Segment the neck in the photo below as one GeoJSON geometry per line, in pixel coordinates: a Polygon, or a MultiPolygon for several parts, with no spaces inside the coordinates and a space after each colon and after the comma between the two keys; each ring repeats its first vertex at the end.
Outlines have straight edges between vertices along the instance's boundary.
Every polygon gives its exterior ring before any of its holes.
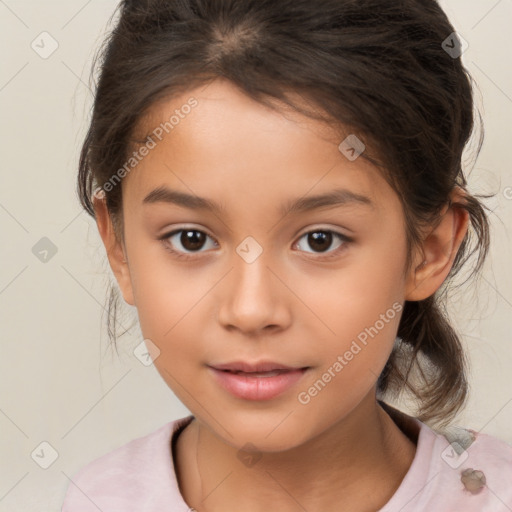
{"type": "Polygon", "coordinates": [[[286,451],[258,453],[251,463],[240,460],[238,448],[228,445],[206,426],[197,420],[192,421],[178,438],[176,445],[176,467],[179,487],[186,502],[199,512],[213,512],[241,510],[249,512],[260,512],[276,509],[286,512],[303,508],[309,512],[343,510],[347,512],[373,512],[386,504],[395,492],[412,463],[416,448],[414,442],[405,435],[370,394],[347,416],[317,437],[286,451]]]}

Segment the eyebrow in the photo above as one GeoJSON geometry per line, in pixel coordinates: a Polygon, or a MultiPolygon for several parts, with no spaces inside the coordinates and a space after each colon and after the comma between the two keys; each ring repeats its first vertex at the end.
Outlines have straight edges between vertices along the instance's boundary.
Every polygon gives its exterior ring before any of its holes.
{"type": "MultiPolygon", "coordinates": [[[[283,216],[290,214],[308,211],[323,207],[330,206],[360,205],[374,208],[374,204],[369,197],[354,192],[347,189],[333,189],[327,193],[314,196],[303,197],[289,201],[280,207],[280,214],[283,216]]],[[[152,204],[161,202],[174,204],[191,209],[210,211],[217,214],[222,214],[224,208],[219,204],[209,199],[171,189],[164,186],[160,186],[149,193],[143,200],[143,204],[152,204]]]]}

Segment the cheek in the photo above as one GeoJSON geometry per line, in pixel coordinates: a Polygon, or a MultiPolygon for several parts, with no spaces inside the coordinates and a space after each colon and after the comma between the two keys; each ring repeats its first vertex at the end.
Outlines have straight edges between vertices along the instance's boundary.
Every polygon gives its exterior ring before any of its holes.
{"type": "Polygon", "coordinates": [[[309,309],[309,315],[305,310],[302,320],[311,324],[317,319],[318,332],[324,337],[333,339],[337,344],[349,341],[367,328],[377,323],[384,337],[389,336],[392,330],[398,327],[397,303],[403,300],[403,285],[402,273],[405,262],[401,249],[383,250],[376,243],[353,251],[344,261],[342,267],[315,273],[311,275],[304,273],[296,275],[293,280],[298,295],[304,297],[304,303],[309,309]],[[382,317],[385,323],[379,322],[382,317]]]}
{"type": "Polygon", "coordinates": [[[201,269],[171,261],[164,248],[151,253],[140,254],[130,260],[133,267],[132,279],[140,327],[144,339],[149,339],[158,349],[154,364],[162,377],[181,400],[187,403],[187,396],[180,396],[180,383],[186,384],[187,389],[195,386],[191,381],[203,362],[204,356],[201,346],[205,329],[210,330],[213,324],[207,322],[210,317],[211,294],[215,284],[219,279],[219,275],[205,267],[201,269]],[[145,261],[151,261],[151,265],[144,264],[145,261]]]}
{"type": "Polygon", "coordinates": [[[309,298],[322,322],[316,320],[309,322],[309,336],[315,336],[315,355],[319,364],[310,378],[300,389],[297,401],[306,421],[312,410],[321,411],[327,424],[334,421],[342,415],[356,407],[373,388],[389,357],[395,340],[402,309],[400,298],[389,275],[380,272],[369,275],[368,270],[357,274],[355,267],[351,275],[330,279],[309,298]],[[377,274],[382,276],[377,281],[377,274]]]}
{"type": "Polygon", "coordinates": [[[301,330],[316,339],[315,348],[322,366],[321,371],[331,372],[324,378],[333,383],[330,388],[339,390],[349,383],[352,385],[359,380],[362,387],[376,380],[387,360],[394,344],[402,310],[402,286],[401,275],[405,261],[403,257],[403,247],[398,239],[394,248],[383,248],[378,244],[359,249],[351,259],[347,258],[345,266],[332,272],[315,275],[314,286],[310,286],[312,281],[304,276],[297,278],[297,285],[307,298],[304,302],[308,307],[301,320],[301,330]],[[337,378],[331,378],[334,372],[337,378]]]}
{"type": "MultiPolygon", "coordinates": [[[[388,233],[380,239],[375,238],[360,245],[344,261],[342,266],[311,271],[312,267],[296,268],[287,277],[286,281],[293,284],[293,290],[301,300],[291,297],[286,306],[294,311],[294,325],[289,326],[295,332],[302,332],[298,346],[304,355],[312,354],[322,371],[334,366],[341,355],[344,361],[342,372],[332,368],[336,375],[329,387],[346,386],[350,379],[359,379],[362,373],[375,380],[386,361],[394,341],[401,311],[400,300],[401,274],[405,260],[405,245],[400,236],[391,241],[388,233]]],[[[185,376],[191,365],[200,365],[206,357],[206,347],[198,350],[204,337],[204,330],[219,328],[212,321],[214,311],[219,308],[219,303],[211,297],[218,297],[222,284],[218,282],[224,271],[212,272],[212,266],[206,265],[200,267],[175,262],[159,242],[147,241],[133,248],[130,258],[132,281],[140,324],[144,338],[149,338],[161,351],[154,365],[160,370],[164,369],[178,379],[185,376]]],[[[177,383],[161,372],[165,380],[175,389],[177,383]]]]}
{"type": "Polygon", "coordinates": [[[146,338],[154,338],[165,343],[173,337],[174,333],[186,319],[187,315],[208,292],[215,280],[215,276],[209,275],[207,271],[194,268],[183,263],[176,262],[166,250],[161,242],[149,239],[144,242],[132,246],[130,254],[130,273],[134,296],[142,332],[146,338]]]}

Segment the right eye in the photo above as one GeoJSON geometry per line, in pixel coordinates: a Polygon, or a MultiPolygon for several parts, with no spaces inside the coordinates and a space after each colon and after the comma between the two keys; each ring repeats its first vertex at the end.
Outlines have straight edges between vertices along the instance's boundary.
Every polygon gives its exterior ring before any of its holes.
{"type": "MultiPolygon", "coordinates": [[[[164,244],[164,247],[172,253],[179,257],[187,259],[191,258],[194,253],[203,252],[199,250],[204,247],[206,241],[209,237],[212,241],[214,239],[203,231],[193,228],[181,228],[183,229],[174,230],[166,234],[159,238],[164,244]]],[[[216,246],[217,242],[214,242],[214,246],[216,246]]]]}

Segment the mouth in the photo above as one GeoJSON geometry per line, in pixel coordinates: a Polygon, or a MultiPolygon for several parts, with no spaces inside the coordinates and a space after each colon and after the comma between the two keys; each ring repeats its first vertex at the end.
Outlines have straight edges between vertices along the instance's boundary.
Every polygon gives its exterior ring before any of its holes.
{"type": "Polygon", "coordinates": [[[220,371],[234,374],[239,375],[243,375],[249,377],[255,377],[259,378],[270,377],[278,375],[292,371],[296,370],[287,370],[281,369],[279,370],[274,370],[263,372],[248,372],[236,370],[235,371],[231,370],[218,370],[220,371]]]}
{"type": "Polygon", "coordinates": [[[310,367],[292,366],[288,366],[278,362],[266,361],[251,363],[243,361],[234,361],[234,362],[210,365],[208,366],[221,371],[226,371],[234,373],[257,374],[265,374],[271,372],[282,372],[300,370],[305,369],[310,367]]]}
{"type": "Polygon", "coordinates": [[[311,367],[283,367],[283,365],[276,363],[267,363],[256,365],[240,364],[240,362],[223,365],[208,366],[216,381],[225,390],[236,397],[246,400],[260,401],[274,398],[297,385],[308,371],[311,367]]]}

